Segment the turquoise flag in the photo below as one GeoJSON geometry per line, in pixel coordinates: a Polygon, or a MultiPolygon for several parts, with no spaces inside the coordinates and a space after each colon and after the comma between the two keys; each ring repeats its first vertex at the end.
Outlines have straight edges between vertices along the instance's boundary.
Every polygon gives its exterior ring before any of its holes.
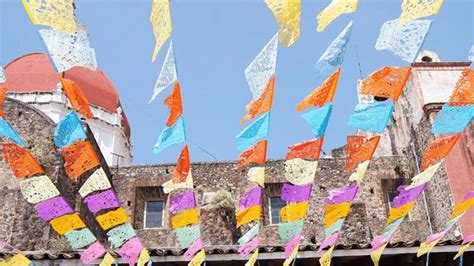
{"type": "Polygon", "coordinates": [[[266,138],[268,135],[270,120],[270,111],[261,116],[257,119],[251,124],[239,133],[236,137],[236,141],[238,146],[238,150],[241,152],[245,151],[249,147],[255,143],[259,140],[266,138]]]}
{"type": "Polygon", "coordinates": [[[0,117],[0,137],[7,137],[9,138],[17,144],[23,147],[25,147],[25,145],[23,141],[16,132],[6,120],[2,117],[0,117]]]}
{"type": "Polygon", "coordinates": [[[181,116],[175,123],[172,127],[165,127],[159,137],[154,147],[153,152],[154,154],[158,154],[165,149],[176,144],[183,142],[186,140],[186,136],[185,127],[183,116],[181,116]]]}
{"type": "Polygon", "coordinates": [[[312,131],[316,136],[318,138],[323,136],[326,130],[332,110],[333,107],[332,104],[328,104],[324,106],[323,107],[314,109],[304,113],[300,116],[311,126],[312,131]]]}
{"type": "Polygon", "coordinates": [[[76,112],[72,111],[61,119],[55,129],[54,136],[54,141],[55,145],[59,148],[67,147],[77,141],[87,139],[87,136],[84,130],[80,120],[76,112]]]}
{"type": "Polygon", "coordinates": [[[437,115],[432,128],[432,134],[455,134],[465,131],[463,130],[467,127],[474,117],[474,105],[462,106],[449,106],[448,104],[444,104],[441,110],[437,115]]]}
{"type": "Polygon", "coordinates": [[[349,123],[350,127],[367,131],[375,133],[383,133],[384,130],[388,123],[392,113],[394,111],[394,107],[392,103],[387,104],[379,103],[373,104],[358,104],[350,118],[349,123]]]}

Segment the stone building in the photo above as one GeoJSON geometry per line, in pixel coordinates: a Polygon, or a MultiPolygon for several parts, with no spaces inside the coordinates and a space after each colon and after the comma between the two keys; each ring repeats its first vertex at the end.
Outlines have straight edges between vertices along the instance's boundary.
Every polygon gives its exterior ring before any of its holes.
{"type": "MultiPolygon", "coordinates": [[[[407,183],[418,173],[422,153],[434,136],[430,132],[434,117],[449,97],[462,70],[470,66],[470,62],[441,62],[435,53],[424,51],[413,65],[412,75],[400,99],[396,104],[396,110],[376,152],[344,226],[342,235],[334,252],[333,265],[372,265],[369,255],[371,238],[383,232],[391,200],[395,197],[398,185],[407,183]]],[[[44,71],[46,63],[39,54],[24,56],[7,65],[8,82],[0,86],[6,86],[9,91],[5,105],[6,116],[44,167],[48,175],[57,183],[60,190],[79,211],[83,209],[77,195],[77,185],[67,178],[62,167],[63,161],[52,140],[55,123],[69,108],[60,92],[49,87],[46,93],[34,89],[34,83],[48,79],[39,77],[48,73],[31,71],[44,71]],[[17,61],[25,60],[25,69],[17,68],[17,61]],[[33,73],[37,73],[27,83],[23,80],[33,73]],[[29,90],[18,89],[28,85],[29,90]],[[11,90],[9,86],[18,86],[11,90]]],[[[432,233],[441,231],[448,220],[455,203],[459,203],[466,192],[474,190],[474,126],[472,122],[453,149],[408,217],[403,223],[382,257],[381,265],[425,265],[427,257],[415,258],[419,243],[432,233]]],[[[160,265],[186,265],[171,228],[166,210],[168,199],[161,186],[170,178],[175,165],[128,165],[109,168],[114,186],[137,232],[151,252],[152,260],[160,265]]],[[[192,163],[192,170],[200,208],[201,226],[209,265],[243,265],[245,261],[239,257],[237,241],[243,233],[235,227],[236,204],[246,188],[246,168],[238,169],[235,162],[192,163]]],[[[80,265],[78,251],[73,250],[42,221],[36,215],[32,206],[23,200],[16,181],[0,154],[0,203],[0,238],[25,251],[39,265],[80,265]]],[[[348,175],[344,169],[345,147],[332,150],[331,156],[319,160],[308,213],[303,231],[303,239],[295,265],[318,265],[317,261],[322,254],[317,248],[324,238],[323,200],[331,190],[347,183],[348,175]]],[[[282,265],[284,250],[278,235],[278,217],[274,215],[282,207],[279,197],[284,178],[284,159],[267,162],[263,206],[260,265],[282,265]]],[[[123,111],[114,113],[90,99],[97,107],[94,113],[96,117],[90,125],[97,142],[95,147],[100,149],[107,163],[109,149],[104,147],[95,123],[106,124],[118,134],[114,143],[128,149],[124,154],[130,154],[129,130],[123,111]],[[115,117],[114,123],[106,123],[105,112],[115,117]],[[117,143],[126,136],[125,144],[117,143]]],[[[470,210],[440,244],[429,255],[430,265],[455,265],[452,258],[459,248],[462,237],[474,233],[474,210],[470,210]]],[[[465,266],[474,264],[474,248],[464,255],[465,266]]],[[[94,219],[86,215],[85,220],[92,229],[97,228],[94,219]]]]}

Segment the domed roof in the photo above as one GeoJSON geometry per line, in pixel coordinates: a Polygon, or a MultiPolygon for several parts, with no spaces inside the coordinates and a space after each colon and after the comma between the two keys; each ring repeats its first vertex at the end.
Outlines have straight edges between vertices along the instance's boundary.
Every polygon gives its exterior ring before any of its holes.
{"type": "MultiPolygon", "coordinates": [[[[12,61],[5,66],[5,70],[7,77],[6,83],[0,83],[0,87],[6,87],[8,91],[19,93],[42,92],[52,92],[57,90],[57,86],[60,76],[75,81],[84,93],[90,104],[104,109],[113,113],[117,113],[117,108],[121,106],[118,93],[113,83],[100,68],[94,71],[83,67],[74,67],[69,70],[58,74],[55,70],[47,54],[39,53],[30,53],[22,56],[12,61]]],[[[129,130],[129,125],[124,112],[123,115],[123,124],[127,133],[129,130]]]]}

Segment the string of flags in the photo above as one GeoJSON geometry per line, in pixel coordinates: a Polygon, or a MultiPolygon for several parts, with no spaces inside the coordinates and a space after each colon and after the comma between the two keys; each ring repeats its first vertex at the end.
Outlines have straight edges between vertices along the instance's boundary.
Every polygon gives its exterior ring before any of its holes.
{"type": "Polygon", "coordinates": [[[341,15],[346,14],[355,13],[357,9],[358,4],[358,0],[332,0],[330,4],[322,11],[318,14],[317,19],[317,32],[321,32],[334,20],[341,15]]]}
{"type": "Polygon", "coordinates": [[[275,81],[275,73],[277,60],[279,32],[272,37],[272,38],[248,66],[244,71],[253,99],[246,107],[247,113],[240,123],[243,124],[249,120],[254,119],[252,123],[240,132],[236,137],[236,142],[240,153],[238,167],[250,166],[247,176],[252,183],[252,188],[242,196],[236,215],[237,223],[237,228],[243,228],[247,231],[238,241],[240,247],[239,252],[241,257],[245,258],[253,252],[245,266],[253,266],[258,258],[259,251],[258,246],[260,241],[259,234],[260,224],[262,209],[262,198],[264,183],[265,168],[267,148],[267,139],[269,131],[270,121],[270,112],[272,107],[275,81]]]}
{"type": "Polygon", "coordinates": [[[152,6],[152,10],[149,19],[153,29],[154,35],[156,42],[154,50],[152,56],[152,62],[154,62],[161,48],[166,41],[171,35],[172,31],[172,27],[171,14],[169,0],[153,0],[152,6]]]}
{"type": "Polygon", "coordinates": [[[449,153],[459,138],[460,135],[474,117],[474,94],[473,90],[474,82],[474,70],[468,69],[464,69],[460,78],[457,83],[448,103],[444,105],[434,121],[431,132],[433,134],[450,134],[450,136],[440,137],[431,142],[425,151],[422,159],[421,172],[417,176],[413,177],[409,186],[402,185],[398,187],[399,194],[392,202],[384,233],[373,238],[371,256],[375,265],[377,265],[386,246],[393,237],[396,231],[414,205],[417,199],[426,188],[428,184],[440,166],[442,161],[449,153]]]}
{"type": "Polygon", "coordinates": [[[270,9],[274,16],[279,26],[279,38],[280,44],[285,47],[289,47],[296,42],[300,35],[300,28],[301,6],[301,0],[265,0],[266,5],[270,9]]]}

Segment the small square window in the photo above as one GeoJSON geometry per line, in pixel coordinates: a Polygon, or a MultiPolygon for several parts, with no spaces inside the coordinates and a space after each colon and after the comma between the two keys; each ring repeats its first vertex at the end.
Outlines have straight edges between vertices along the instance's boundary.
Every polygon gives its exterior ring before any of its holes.
{"type": "Polygon", "coordinates": [[[277,224],[281,223],[280,214],[280,210],[287,205],[287,202],[282,200],[280,197],[271,197],[269,198],[270,212],[270,220],[271,224],[277,224]]]}
{"type": "Polygon", "coordinates": [[[155,228],[162,227],[163,225],[163,214],[164,202],[162,201],[146,201],[145,204],[144,219],[145,223],[144,224],[144,228],[155,228]]]}

